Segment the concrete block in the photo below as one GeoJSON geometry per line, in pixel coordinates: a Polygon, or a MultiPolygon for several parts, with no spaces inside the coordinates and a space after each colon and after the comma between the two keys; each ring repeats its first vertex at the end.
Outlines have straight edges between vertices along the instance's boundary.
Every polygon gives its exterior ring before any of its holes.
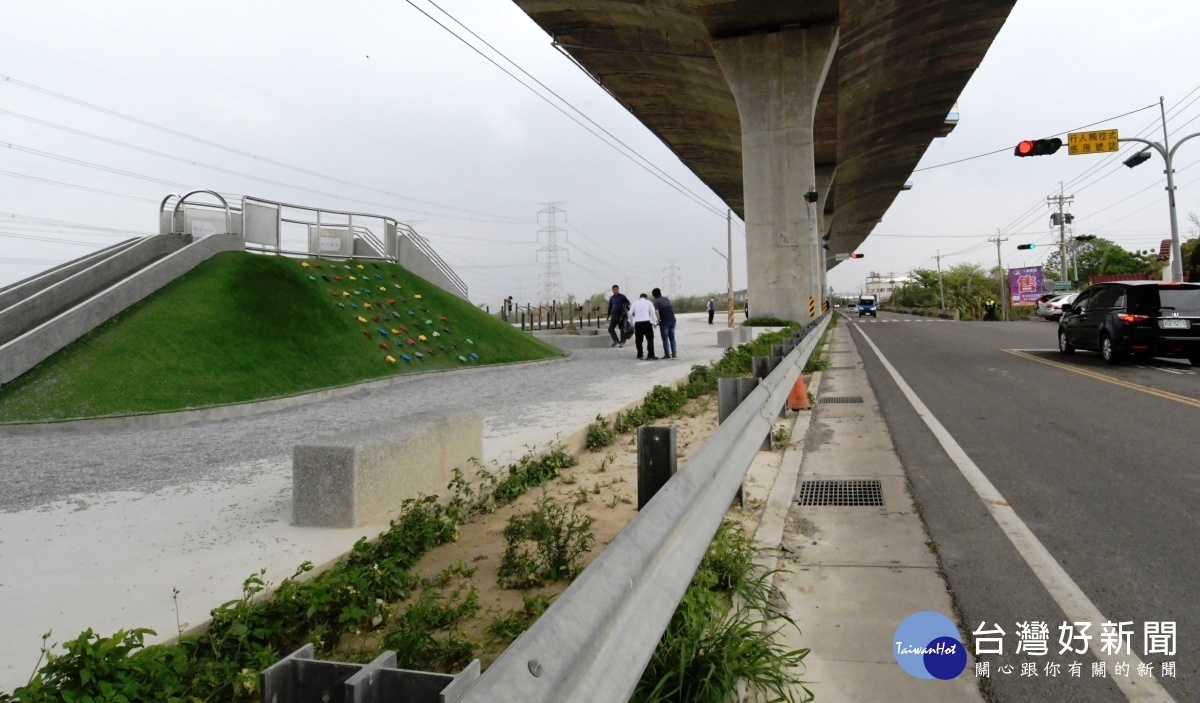
{"type": "Polygon", "coordinates": [[[718,346],[724,348],[731,348],[752,341],[753,328],[743,327],[737,327],[720,330],[718,330],[718,346]]]}
{"type": "Polygon", "coordinates": [[[295,446],[293,453],[293,519],[298,526],[346,528],[384,522],[398,514],[404,499],[444,494],[455,468],[467,470],[471,458],[482,459],[482,417],[480,413],[427,412],[407,414],[395,417],[382,426],[374,426],[365,431],[340,435],[327,441],[295,446]]]}

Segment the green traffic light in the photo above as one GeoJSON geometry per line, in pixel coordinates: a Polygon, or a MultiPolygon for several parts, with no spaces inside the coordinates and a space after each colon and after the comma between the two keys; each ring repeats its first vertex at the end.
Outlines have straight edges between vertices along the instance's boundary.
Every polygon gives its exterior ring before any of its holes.
{"type": "Polygon", "coordinates": [[[1022,244],[1017,247],[1020,250],[1031,250],[1036,248],[1036,244],[1022,244]]]}

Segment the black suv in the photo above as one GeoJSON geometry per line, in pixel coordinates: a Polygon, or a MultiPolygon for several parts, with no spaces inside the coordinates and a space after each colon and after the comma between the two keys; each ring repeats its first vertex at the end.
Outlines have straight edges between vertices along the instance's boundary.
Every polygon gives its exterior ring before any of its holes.
{"type": "Polygon", "coordinates": [[[1189,359],[1192,364],[1200,367],[1200,284],[1153,281],[1123,281],[1094,285],[1083,292],[1069,305],[1064,305],[1058,328],[1059,350],[1064,354],[1072,354],[1077,348],[1096,349],[1108,363],[1117,363],[1130,354],[1136,357],[1180,357],[1189,359]]]}

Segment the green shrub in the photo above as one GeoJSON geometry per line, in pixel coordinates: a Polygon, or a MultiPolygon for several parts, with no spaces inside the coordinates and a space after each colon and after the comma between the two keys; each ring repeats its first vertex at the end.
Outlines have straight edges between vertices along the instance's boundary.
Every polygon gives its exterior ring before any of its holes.
{"type": "Polygon", "coordinates": [[[527,453],[510,467],[506,475],[495,487],[491,495],[497,505],[506,505],[513,502],[530,488],[541,486],[560,475],[562,469],[573,467],[578,464],[577,458],[564,450],[562,446],[557,444],[539,458],[527,453]]]}
{"type": "Polygon", "coordinates": [[[522,609],[507,611],[495,617],[487,627],[486,631],[492,643],[505,645],[513,641],[533,625],[533,623],[549,608],[549,598],[542,594],[532,594],[524,596],[522,609]]]}
{"type": "Polygon", "coordinates": [[[422,591],[420,595],[406,607],[404,614],[384,632],[383,648],[397,652],[397,668],[444,672],[460,670],[473,660],[477,645],[458,632],[457,625],[478,613],[479,607],[475,588],[468,589],[465,595],[459,589],[446,598],[439,587],[431,587],[422,591]]]}
{"type": "Polygon", "coordinates": [[[618,433],[613,427],[611,423],[602,416],[598,414],[594,422],[588,425],[585,445],[587,449],[591,450],[598,449],[609,446],[616,440],[618,433]]]}
{"type": "Polygon", "coordinates": [[[775,317],[752,317],[744,321],[744,326],[756,327],[786,327],[797,324],[793,321],[787,320],[775,317]]]}
{"type": "Polygon", "coordinates": [[[783,596],[773,584],[774,572],[763,572],[754,562],[761,549],[754,546],[739,524],[725,523],[718,532],[674,614],[631,699],[638,703],[725,703],[740,681],[744,681],[754,699],[795,703],[814,700],[812,694],[794,673],[809,653],[808,649],[789,650],[777,640],[782,627],[796,627],[793,621],[774,606],[783,596]]]}
{"type": "Polygon", "coordinates": [[[592,517],[577,515],[574,506],[568,507],[545,495],[538,501],[534,511],[511,517],[504,530],[505,547],[498,573],[500,585],[505,588],[527,588],[539,585],[543,582],[575,577],[583,568],[581,560],[594,544],[594,536],[591,530],[592,517]]]}

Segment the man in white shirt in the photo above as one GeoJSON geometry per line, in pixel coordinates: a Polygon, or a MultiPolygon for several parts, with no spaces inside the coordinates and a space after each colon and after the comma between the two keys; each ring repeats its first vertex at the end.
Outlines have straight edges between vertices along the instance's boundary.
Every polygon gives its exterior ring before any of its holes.
{"type": "Polygon", "coordinates": [[[632,305],[630,311],[631,318],[634,322],[635,336],[635,343],[637,351],[637,359],[643,359],[643,337],[646,341],[648,353],[645,360],[656,360],[654,345],[654,327],[657,323],[657,312],[646,294],[642,293],[639,298],[632,305]]]}

